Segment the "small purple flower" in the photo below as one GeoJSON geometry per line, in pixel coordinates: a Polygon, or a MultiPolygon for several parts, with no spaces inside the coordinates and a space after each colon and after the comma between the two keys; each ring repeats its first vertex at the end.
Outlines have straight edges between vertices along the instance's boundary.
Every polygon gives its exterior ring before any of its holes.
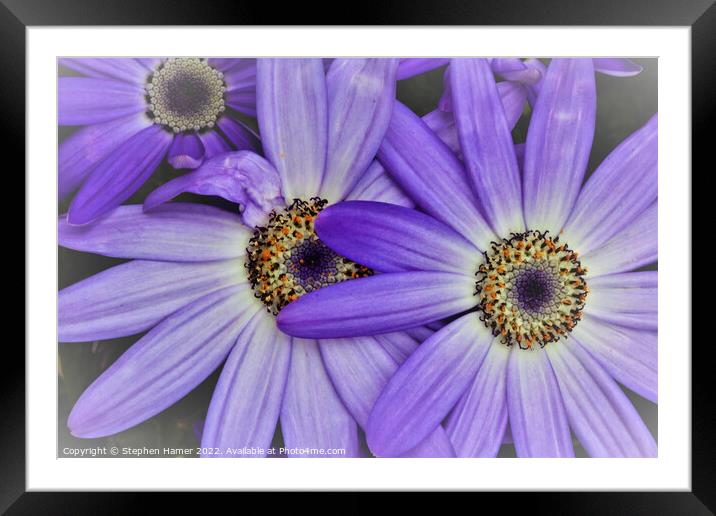
{"type": "MultiPolygon", "coordinates": [[[[260,59],[257,63],[257,112],[266,159],[247,150],[218,155],[194,171],[168,182],[150,195],[144,206],[121,206],[90,226],[71,226],[63,216],[59,224],[59,241],[64,247],[132,260],[63,289],[59,295],[59,336],[61,341],[88,341],[147,332],[84,392],[73,409],[67,424],[74,436],[91,438],[113,434],[142,422],[182,398],[224,362],[202,433],[202,449],[268,449],[279,420],[287,448],[343,448],[346,456],[359,456],[358,426],[365,427],[374,400],[398,366],[430,332],[421,328],[415,332],[322,341],[293,338],[278,330],[274,317],[286,304],[322,286],[372,274],[370,270],[336,254],[316,237],[312,223],[324,205],[347,199],[364,199],[406,205],[412,204],[373,159],[389,123],[395,95],[396,60],[336,59],[326,74],[320,59],[260,59]],[[241,216],[204,205],[163,202],[185,191],[223,197],[242,206],[241,216]]],[[[441,426],[405,454],[419,456],[451,456],[455,453],[441,426]]]]}
{"type": "Polygon", "coordinates": [[[455,119],[463,163],[408,109],[397,103],[378,158],[424,213],[384,203],[352,201],[329,207],[315,224],[320,238],[336,252],[384,273],[328,288],[301,298],[278,315],[279,328],[290,334],[306,338],[346,337],[396,331],[452,317],[452,321],[425,341],[401,366],[376,401],[366,428],[368,444],[376,455],[395,455],[412,446],[446,420],[446,427],[458,456],[495,456],[509,425],[518,457],[568,457],[574,454],[570,429],[590,456],[653,457],[658,453],[655,440],[617,382],[655,403],[657,399],[657,271],[634,271],[657,260],[657,115],[616,147],[589,179],[582,184],[594,134],[596,105],[594,65],[591,59],[554,59],[546,72],[528,129],[523,168],[519,167],[507,121],[490,68],[485,60],[457,60],[450,64],[455,119]]]}
{"type": "Polygon", "coordinates": [[[89,223],[115,208],[137,191],[166,157],[174,168],[198,168],[204,160],[233,149],[259,149],[256,135],[233,115],[234,111],[255,116],[255,87],[256,65],[253,59],[201,59],[197,58],[143,59],[117,58],[77,59],[60,59],[60,64],[84,75],[60,77],[58,87],[58,121],[61,126],[83,126],[60,145],[58,161],[59,197],[64,198],[79,188],[68,210],[69,223],[79,225],[89,223]]]}

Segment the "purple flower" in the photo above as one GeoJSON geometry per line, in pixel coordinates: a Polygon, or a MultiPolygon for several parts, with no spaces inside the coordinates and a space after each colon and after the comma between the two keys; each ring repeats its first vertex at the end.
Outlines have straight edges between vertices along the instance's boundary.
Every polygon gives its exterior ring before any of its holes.
{"type": "Polygon", "coordinates": [[[453,321],[427,339],[402,365],[379,396],[366,427],[368,443],[375,455],[393,455],[417,443],[444,421],[458,456],[495,456],[509,424],[518,456],[574,456],[571,430],[590,456],[656,456],[656,442],[617,382],[655,403],[657,399],[657,271],[632,271],[657,260],[657,115],[613,150],[583,185],[595,124],[596,97],[593,64],[591,59],[554,59],[548,68],[529,126],[522,169],[518,166],[510,131],[491,71],[485,60],[453,60],[450,66],[455,120],[465,166],[412,112],[397,103],[378,156],[389,172],[425,213],[383,203],[353,201],[338,204],[323,211],[316,224],[318,235],[332,250],[384,273],[335,286],[305,296],[278,315],[279,328],[290,334],[306,338],[346,337],[395,331],[450,317],[453,321]]]}
{"type": "MultiPolygon", "coordinates": [[[[412,205],[373,159],[390,121],[395,95],[396,60],[337,59],[325,75],[321,60],[257,60],[257,112],[266,159],[245,150],[214,157],[197,170],[170,181],[151,194],[144,206],[122,206],[90,226],[71,226],[63,216],[59,224],[59,241],[64,247],[132,260],[63,289],[59,295],[59,336],[61,341],[88,341],[147,332],[80,396],[67,422],[74,436],[91,438],[116,433],[144,421],[179,400],[225,362],[208,411],[202,435],[202,448],[265,450],[270,444],[279,418],[285,445],[290,448],[343,448],[347,456],[359,456],[358,426],[366,426],[370,409],[389,378],[429,331],[321,341],[289,337],[277,329],[274,316],[290,301],[325,285],[372,274],[370,270],[336,254],[317,239],[312,222],[325,204],[351,198],[412,205]],[[163,202],[184,191],[221,196],[242,206],[241,216],[208,206],[163,202]]],[[[441,426],[405,454],[418,456],[455,455],[445,431],[441,426]]]]}
{"type": "Polygon", "coordinates": [[[259,144],[253,132],[234,117],[233,110],[250,115],[255,115],[255,59],[218,59],[180,58],[173,59],[85,58],[79,59],[61,59],[59,63],[84,75],[60,77],[58,87],[58,121],[63,126],[83,126],[60,145],[58,161],[59,197],[64,198],[79,188],[68,210],[69,223],[79,225],[89,223],[115,208],[137,191],[166,157],[174,168],[197,168],[206,159],[232,149],[258,149],[259,144]]]}

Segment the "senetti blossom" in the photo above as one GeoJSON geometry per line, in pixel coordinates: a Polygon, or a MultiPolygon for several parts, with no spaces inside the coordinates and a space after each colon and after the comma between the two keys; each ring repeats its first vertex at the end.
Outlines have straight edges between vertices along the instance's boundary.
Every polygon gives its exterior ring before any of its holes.
{"type": "MultiPolygon", "coordinates": [[[[426,331],[329,340],[293,338],[277,329],[275,316],[302,296],[328,286],[372,276],[374,271],[329,249],[315,234],[314,223],[321,210],[341,200],[362,199],[409,206],[413,204],[373,159],[387,129],[394,104],[397,61],[390,59],[335,59],[326,73],[321,59],[259,59],[257,63],[257,115],[265,157],[245,150],[213,156],[196,170],[172,180],[153,192],[143,205],[121,206],[93,224],[75,227],[63,215],[58,226],[61,246],[131,260],[63,289],[59,295],[59,340],[84,341],[146,333],[80,396],[67,423],[74,436],[91,438],[117,433],[148,419],[183,397],[219,367],[223,367],[208,410],[200,446],[215,457],[230,449],[268,450],[279,421],[285,447],[305,457],[305,450],[344,450],[335,456],[360,456],[359,427],[365,427],[375,399],[402,361],[415,350],[426,331]],[[183,192],[220,196],[240,206],[234,213],[203,205],[168,201],[183,192]]],[[[438,426],[421,442],[400,454],[411,456],[454,456],[454,450],[443,428],[438,426]]]]}
{"type": "Polygon", "coordinates": [[[452,321],[423,342],[395,373],[376,401],[366,427],[368,445],[377,456],[396,455],[420,442],[443,423],[459,456],[496,456],[509,426],[518,457],[573,457],[573,435],[591,457],[654,457],[657,453],[656,442],[619,384],[656,403],[657,399],[657,271],[638,269],[657,261],[657,115],[623,141],[584,183],[595,127],[596,97],[593,59],[553,59],[545,73],[529,124],[523,162],[520,166],[492,70],[485,59],[455,59],[449,64],[452,105],[461,159],[407,108],[397,103],[377,157],[423,212],[382,202],[349,201],[326,208],[315,221],[318,237],[334,251],[381,273],[310,293],[285,308],[278,316],[279,329],[302,338],[344,338],[393,332],[447,318],[452,321]]]}
{"type": "Polygon", "coordinates": [[[194,169],[215,155],[232,150],[257,150],[259,145],[256,135],[238,119],[237,114],[255,115],[256,64],[254,59],[150,58],[65,58],[58,63],[83,75],[60,77],[58,85],[58,122],[60,126],[81,126],[59,146],[58,167],[58,195],[63,199],[76,192],[68,211],[68,223],[78,225],[90,223],[118,206],[139,189],[165,159],[176,169],[194,169]]]}

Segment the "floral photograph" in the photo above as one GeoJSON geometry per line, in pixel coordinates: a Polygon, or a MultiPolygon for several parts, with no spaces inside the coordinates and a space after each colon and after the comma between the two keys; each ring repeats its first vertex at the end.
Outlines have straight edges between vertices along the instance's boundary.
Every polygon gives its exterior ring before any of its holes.
{"type": "Polygon", "coordinates": [[[58,457],[318,458],[524,458],[657,458],[658,357],[657,248],[658,152],[657,59],[524,57],[398,58],[64,57],[57,61],[58,171],[58,312],[57,317],[58,457]]]}

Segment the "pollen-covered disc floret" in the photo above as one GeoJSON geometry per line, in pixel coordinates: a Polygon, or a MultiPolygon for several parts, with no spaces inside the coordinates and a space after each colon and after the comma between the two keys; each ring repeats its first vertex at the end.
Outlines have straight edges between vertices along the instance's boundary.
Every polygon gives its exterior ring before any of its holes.
{"type": "Polygon", "coordinates": [[[247,248],[248,259],[246,265],[250,281],[256,296],[266,305],[268,310],[275,315],[286,305],[303,295],[325,286],[351,279],[372,275],[373,271],[337,254],[320,241],[314,230],[314,221],[319,212],[326,206],[327,201],[317,198],[307,201],[296,199],[290,207],[279,212],[273,212],[266,226],[257,228],[247,248]]]}
{"type": "Polygon", "coordinates": [[[552,238],[545,232],[529,231],[494,244],[485,254],[485,263],[481,265],[477,273],[476,294],[479,298],[480,318],[505,345],[517,344],[521,349],[528,349],[537,345],[541,347],[567,335],[581,318],[588,290],[584,277],[586,272],[578,259],[578,254],[559,242],[559,237],[552,238]]]}
{"type": "Polygon", "coordinates": [[[213,127],[220,115],[225,109],[225,85],[222,72],[211,67],[206,60],[198,58],[171,58],[166,61],[152,74],[146,87],[148,106],[148,113],[155,123],[163,125],[176,132],[192,130],[197,131],[213,127]]]}

